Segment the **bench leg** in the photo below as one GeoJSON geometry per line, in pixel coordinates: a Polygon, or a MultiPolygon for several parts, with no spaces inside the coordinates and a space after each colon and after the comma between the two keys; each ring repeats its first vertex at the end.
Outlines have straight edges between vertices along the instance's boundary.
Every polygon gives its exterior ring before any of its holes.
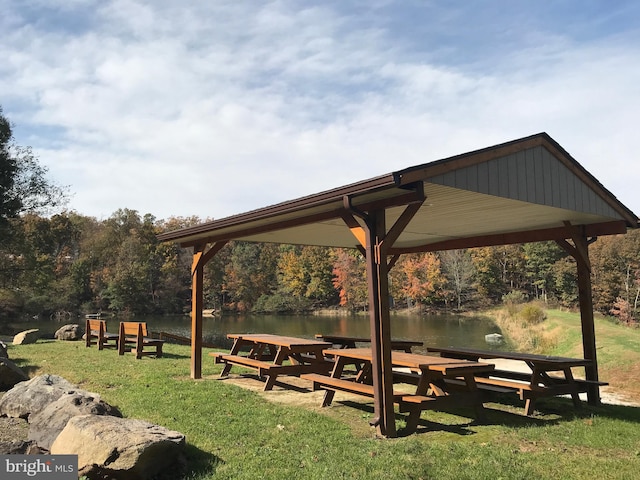
{"type": "Polygon", "coordinates": [[[527,397],[525,401],[525,415],[528,416],[532,415],[534,413],[534,409],[535,399],[532,397],[527,397]]]}
{"type": "Polygon", "coordinates": [[[278,375],[270,374],[268,376],[267,374],[267,379],[264,386],[263,391],[271,391],[276,382],[277,376],[278,375]]]}
{"type": "Polygon", "coordinates": [[[220,375],[220,379],[221,378],[227,377],[232,367],[232,364],[228,363],[225,363],[220,375]]]}
{"type": "Polygon", "coordinates": [[[416,408],[411,410],[407,416],[406,420],[406,424],[405,431],[409,434],[414,433],[417,429],[421,414],[422,410],[420,408],[416,408]]]}
{"type": "Polygon", "coordinates": [[[335,391],[333,390],[327,389],[326,388],[325,393],[323,398],[322,407],[325,407],[330,406],[335,395],[335,391]]]}

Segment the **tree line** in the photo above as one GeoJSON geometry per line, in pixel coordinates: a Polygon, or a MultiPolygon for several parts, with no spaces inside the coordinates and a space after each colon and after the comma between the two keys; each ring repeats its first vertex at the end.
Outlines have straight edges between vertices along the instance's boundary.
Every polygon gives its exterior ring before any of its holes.
{"type": "MultiPolygon", "coordinates": [[[[107,311],[125,314],[183,313],[191,307],[191,253],[175,244],[158,242],[157,234],[202,223],[199,217],[180,217],[159,220],[149,214],[141,216],[136,210],[120,209],[104,221],[62,209],[67,199],[67,189],[48,181],[46,168],[42,167],[29,148],[16,145],[10,123],[0,109],[0,316],[55,316],[62,312],[83,313],[107,311]]],[[[535,299],[575,308],[578,300],[576,270],[573,259],[553,242],[538,243],[403,255],[391,270],[389,279],[391,304],[396,307],[460,310],[495,304],[504,301],[535,299]]],[[[355,311],[368,308],[364,260],[358,250],[239,242],[229,242],[205,268],[205,307],[238,312],[303,312],[316,309],[340,307],[355,311]]],[[[601,238],[590,247],[595,309],[628,324],[637,323],[640,292],[640,233],[635,230],[626,235],[601,238]]]]}
{"type": "MultiPolygon", "coordinates": [[[[121,208],[104,221],[70,211],[48,216],[28,212],[10,220],[12,236],[0,246],[0,311],[7,316],[23,314],[49,316],[61,311],[84,313],[100,311],[137,314],[183,313],[189,310],[191,295],[191,251],[170,243],[159,243],[156,236],[160,233],[201,223],[198,217],[159,219],[121,208]]],[[[578,298],[575,261],[553,242],[536,243],[403,255],[390,272],[390,294],[394,308],[409,308],[461,310],[501,303],[506,296],[554,303],[570,308],[577,306],[578,298]]],[[[354,311],[367,309],[367,290],[364,259],[358,250],[232,241],[228,243],[205,268],[205,307],[238,312],[304,312],[316,309],[342,307],[354,311]]],[[[637,317],[640,292],[640,232],[632,231],[625,235],[602,237],[590,246],[595,310],[617,317],[621,322],[634,323],[637,317]]]]}

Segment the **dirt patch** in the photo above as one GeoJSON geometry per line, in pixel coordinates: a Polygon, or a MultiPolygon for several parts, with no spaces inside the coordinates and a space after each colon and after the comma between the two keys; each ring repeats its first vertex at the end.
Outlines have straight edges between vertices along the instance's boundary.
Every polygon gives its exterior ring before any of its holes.
{"type": "MultiPolygon", "coordinates": [[[[312,391],[311,382],[297,377],[287,376],[280,377],[282,381],[278,380],[272,390],[263,392],[264,382],[256,376],[248,374],[244,375],[232,375],[225,378],[209,377],[214,380],[228,383],[256,392],[269,401],[282,404],[300,406],[316,410],[322,410],[321,404],[324,394],[324,390],[312,391]]],[[[336,392],[336,399],[342,400],[353,400],[359,402],[367,401],[362,396],[343,392],[336,392]]]]}

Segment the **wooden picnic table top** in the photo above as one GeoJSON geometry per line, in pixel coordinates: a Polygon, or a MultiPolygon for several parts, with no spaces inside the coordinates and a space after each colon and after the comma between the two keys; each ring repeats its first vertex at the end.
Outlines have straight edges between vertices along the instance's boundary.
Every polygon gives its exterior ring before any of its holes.
{"type": "MultiPolygon", "coordinates": [[[[391,351],[392,364],[397,367],[404,367],[423,370],[435,370],[447,375],[454,371],[458,373],[471,370],[475,372],[490,371],[494,369],[494,365],[481,362],[418,354],[403,352],[391,351]]],[[[372,358],[372,352],[370,348],[357,348],[353,349],[328,349],[324,351],[325,355],[339,357],[343,357],[370,362],[372,358]]]]}
{"type": "Polygon", "coordinates": [[[331,343],[323,341],[286,336],[271,334],[253,334],[231,333],[226,336],[231,339],[240,339],[243,341],[279,346],[290,348],[301,347],[332,347],[331,343]]]}
{"type": "MultiPolygon", "coordinates": [[[[326,334],[316,334],[315,337],[334,344],[349,345],[354,345],[357,343],[371,343],[371,338],[367,337],[360,337],[326,334]]],[[[401,349],[405,349],[414,346],[422,346],[425,344],[421,341],[392,339],[391,341],[392,348],[401,349]]]]}
{"type": "Polygon", "coordinates": [[[537,365],[547,365],[560,368],[571,366],[584,366],[589,365],[593,362],[587,359],[542,355],[516,352],[492,351],[476,349],[453,347],[427,347],[428,352],[438,352],[442,355],[451,358],[463,358],[476,360],[480,358],[485,359],[505,359],[518,360],[537,365]]]}

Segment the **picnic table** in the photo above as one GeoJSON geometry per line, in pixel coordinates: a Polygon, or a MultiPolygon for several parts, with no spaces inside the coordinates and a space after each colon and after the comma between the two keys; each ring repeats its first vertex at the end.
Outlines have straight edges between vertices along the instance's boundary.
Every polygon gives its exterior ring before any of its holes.
{"type": "MultiPolygon", "coordinates": [[[[333,346],[337,348],[356,348],[358,343],[371,343],[371,338],[321,334],[316,334],[315,337],[324,341],[332,343],[333,346]]],[[[399,340],[391,339],[391,349],[404,351],[410,354],[412,346],[423,346],[423,342],[419,341],[403,340],[399,340]]]]}
{"type": "MultiPolygon", "coordinates": [[[[491,371],[495,366],[486,363],[464,360],[459,360],[395,351],[391,351],[392,366],[406,369],[409,374],[399,372],[398,376],[394,375],[394,383],[405,383],[410,382],[416,386],[412,393],[394,387],[393,397],[401,413],[407,413],[406,431],[410,433],[416,430],[421,412],[428,409],[446,409],[453,406],[468,405],[474,406],[478,420],[484,418],[484,409],[475,380],[475,375],[491,371]],[[454,390],[449,389],[444,379],[449,378],[461,379],[461,384],[454,390]]],[[[372,351],[368,348],[325,349],[324,354],[335,359],[335,363],[330,375],[314,374],[305,374],[300,377],[311,381],[313,390],[325,389],[322,406],[330,406],[336,391],[342,391],[374,398],[374,389],[370,382],[370,367],[372,359],[372,351]],[[366,365],[353,377],[342,376],[346,365],[366,365]]]]}
{"type": "Polygon", "coordinates": [[[564,395],[570,394],[575,407],[581,407],[579,393],[587,391],[590,384],[606,385],[606,382],[597,382],[573,378],[572,368],[589,366],[592,362],[586,359],[542,355],[514,352],[490,351],[475,349],[451,347],[426,347],[429,352],[439,353],[442,357],[477,361],[481,359],[501,359],[516,360],[524,363],[529,368],[529,372],[500,369],[496,369],[488,375],[483,374],[476,377],[476,381],[481,389],[510,392],[516,392],[525,403],[525,414],[530,416],[533,412],[536,400],[541,397],[564,395]]]}
{"type": "Polygon", "coordinates": [[[227,377],[233,365],[256,370],[261,378],[266,377],[264,388],[265,392],[272,389],[279,375],[291,375],[298,376],[304,373],[327,373],[332,368],[332,363],[325,360],[323,353],[324,349],[331,347],[330,343],[317,340],[292,337],[269,334],[228,334],[227,338],[235,340],[229,354],[215,352],[208,354],[214,357],[216,363],[225,365],[219,377],[227,377]],[[242,350],[248,350],[247,354],[242,354],[242,350]]]}

